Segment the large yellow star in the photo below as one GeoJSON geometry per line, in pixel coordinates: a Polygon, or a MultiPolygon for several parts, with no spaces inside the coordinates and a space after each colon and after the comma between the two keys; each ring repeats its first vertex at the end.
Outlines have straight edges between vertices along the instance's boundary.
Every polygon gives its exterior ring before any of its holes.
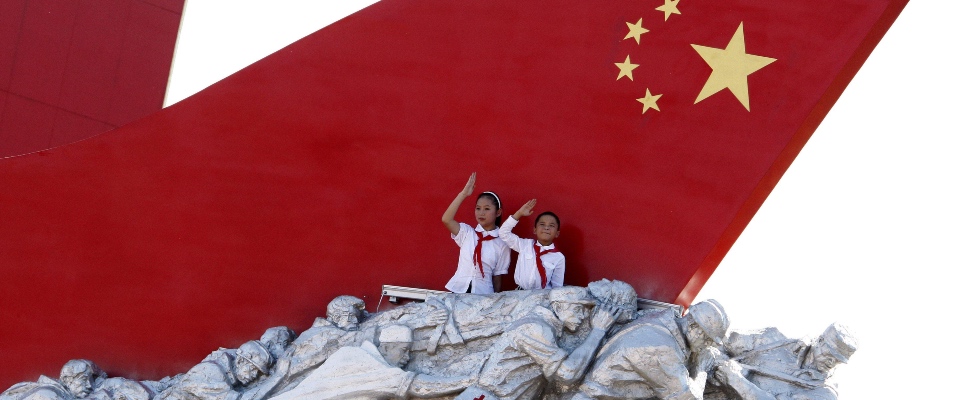
{"type": "Polygon", "coordinates": [[[650,31],[641,26],[642,22],[642,18],[635,24],[633,24],[628,22],[626,23],[629,29],[629,33],[624,38],[624,40],[633,37],[636,41],[638,45],[640,42],[640,35],[641,35],[650,31]]]}
{"type": "Polygon", "coordinates": [[[627,55],[625,62],[621,63],[614,63],[620,70],[618,75],[617,80],[625,76],[632,80],[633,80],[632,71],[640,65],[631,63],[629,55],[627,55]]]}
{"type": "Polygon", "coordinates": [[[648,87],[644,98],[635,99],[639,102],[643,104],[642,114],[644,114],[648,109],[652,108],[660,112],[660,110],[657,104],[658,99],[662,96],[662,94],[652,95],[648,87]]]}
{"type": "Polygon", "coordinates": [[[657,7],[656,10],[664,12],[665,22],[671,14],[681,14],[677,7],[680,0],[664,0],[664,5],[657,7]]]}
{"type": "Polygon", "coordinates": [[[743,28],[742,22],[724,50],[692,44],[693,47],[713,70],[696,100],[695,104],[709,97],[727,87],[748,111],[750,110],[747,80],[747,76],[753,73],[775,61],[777,59],[748,54],[745,51],[743,28]]]}

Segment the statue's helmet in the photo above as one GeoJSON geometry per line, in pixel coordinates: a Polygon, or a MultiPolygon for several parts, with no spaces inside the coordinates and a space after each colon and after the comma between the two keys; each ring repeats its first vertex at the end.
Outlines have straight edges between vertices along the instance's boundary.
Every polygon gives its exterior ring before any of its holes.
{"type": "Polygon", "coordinates": [[[286,345],[293,341],[296,336],[295,332],[291,329],[285,326],[270,327],[264,332],[260,339],[261,342],[265,344],[268,342],[276,342],[282,345],[286,345]]]}
{"type": "Polygon", "coordinates": [[[294,340],[296,336],[295,332],[286,326],[278,326],[267,329],[260,338],[260,342],[267,347],[270,351],[274,358],[278,358],[289,345],[294,340]]]}
{"type": "Polygon", "coordinates": [[[820,337],[820,344],[830,351],[840,362],[847,363],[849,359],[857,349],[858,345],[856,338],[851,334],[849,330],[845,325],[834,323],[829,326],[820,337]]]}
{"type": "Polygon", "coordinates": [[[632,286],[623,281],[615,280],[602,279],[588,284],[588,289],[590,293],[599,303],[609,305],[624,311],[621,315],[619,322],[626,322],[633,318],[637,310],[637,295],[632,286]]]}
{"type": "Polygon", "coordinates": [[[710,338],[718,344],[722,344],[730,325],[726,314],[721,305],[716,300],[710,299],[695,304],[689,307],[688,313],[693,319],[710,338]]]}
{"type": "Polygon", "coordinates": [[[238,358],[241,358],[249,362],[264,374],[268,373],[273,360],[272,356],[268,349],[260,342],[256,340],[252,340],[245,343],[239,347],[236,353],[238,358]]]}
{"type": "Polygon", "coordinates": [[[400,324],[393,324],[382,329],[379,335],[379,343],[411,343],[413,340],[411,328],[400,324]]]}
{"type": "Polygon", "coordinates": [[[587,306],[591,306],[595,305],[595,301],[591,296],[586,288],[573,286],[566,286],[558,288],[552,289],[549,294],[549,298],[550,302],[555,303],[579,304],[587,306]]]}

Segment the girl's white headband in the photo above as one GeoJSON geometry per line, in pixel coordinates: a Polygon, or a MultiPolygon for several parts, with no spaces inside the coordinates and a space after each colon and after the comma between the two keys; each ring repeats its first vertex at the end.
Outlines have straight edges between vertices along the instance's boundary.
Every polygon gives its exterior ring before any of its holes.
{"type": "Polygon", "coordinates": [[[484,192],[481,195],[485,194],[489,194],[493,196],[496,199],[498,208],[502,208],[501,202],[499,198],[495,193],[488,191],[484,192]]]}

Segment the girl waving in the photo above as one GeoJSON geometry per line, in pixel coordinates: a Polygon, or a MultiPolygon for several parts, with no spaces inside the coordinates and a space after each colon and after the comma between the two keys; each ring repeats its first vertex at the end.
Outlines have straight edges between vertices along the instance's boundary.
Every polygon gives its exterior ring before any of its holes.
{"type": "Polygon", "coordinates": [[[448,290],[457,293],[491,294],[500,291],[501,276],[508,273],[510,257],[509,248],[499,237],[498,229],[501,221],[501,201],[495,193],[489,191],[481,193],[477,198],[475,209],[476,227],[455,221],[454,217],[462,202],[473,193],[477,174],[473,172],[465,186],[442,215],[442,223],[450,232],[452,238],[460,248],[457,269],[454,275],[445,286],[448,290]]]}

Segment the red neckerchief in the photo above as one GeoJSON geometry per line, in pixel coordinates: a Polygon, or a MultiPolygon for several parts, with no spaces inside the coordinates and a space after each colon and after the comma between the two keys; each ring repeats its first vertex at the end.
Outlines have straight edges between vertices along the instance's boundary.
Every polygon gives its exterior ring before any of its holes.
{"type": "Polygon", "coordinates": [[[481,254],[483,242],[495,239],[496,237],[492,235],[487,236],[483,236],[483,232],[475,232],[477,235],[477,244],[475,248],[473,259],[474,265],[480,269],[481,277],[484,277],[484,273],[481,261],[481,254]]]}
{"type": "Polygon", "coordinates": [[[541,281],[541,288],[545,289],[547,282],[546,272],[541,259],[542,255],[554,252],[560,252],[555,246],[553,249],[546,250],[542,250],[544,246],[541,245],[541,251],[537,251],[537,245],[538,243],[535,239],[532,245],[533,245],[533,249],[536,256],[536,262],[538,271],[540,275],[541,281]]]}

